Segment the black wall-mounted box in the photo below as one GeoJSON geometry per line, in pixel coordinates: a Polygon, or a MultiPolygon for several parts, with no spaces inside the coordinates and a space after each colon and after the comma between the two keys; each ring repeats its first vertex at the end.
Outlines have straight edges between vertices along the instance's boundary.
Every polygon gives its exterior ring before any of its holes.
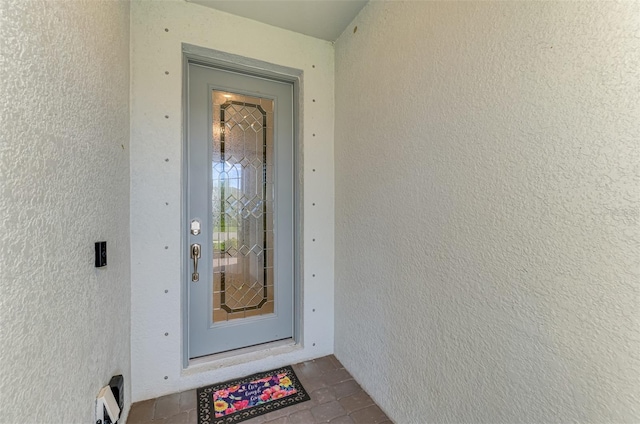
{"type": "Polygon", "coordinates": [[[107,248],[106,241],[95,242],[95,267],[103,267],[107,265],[107,248]]]}

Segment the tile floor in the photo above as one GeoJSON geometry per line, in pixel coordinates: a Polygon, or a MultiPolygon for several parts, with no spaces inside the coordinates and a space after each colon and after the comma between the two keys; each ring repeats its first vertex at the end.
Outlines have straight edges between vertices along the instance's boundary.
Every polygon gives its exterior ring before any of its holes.
{"type": "MultiPolygon", "coordinates": [[[[242,424],[310,424],[320,423],[347,424],[391,424],[391,421],[355,381],[349,373],[335,357],[333,355],[293,365],[294,371],[310,396],[311,400],[276,411],[242,422],[242,424]]],[[[196,390],[191,390],[133,404],[127,422],[129,424],[197,424],[196,390]]]]}

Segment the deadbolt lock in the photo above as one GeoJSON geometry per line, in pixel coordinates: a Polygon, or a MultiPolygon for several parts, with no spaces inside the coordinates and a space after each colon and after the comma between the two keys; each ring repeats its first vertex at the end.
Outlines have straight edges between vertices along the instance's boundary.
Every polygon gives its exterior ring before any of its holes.
{"type": "Polygon", "coordinates": [[[191,221],[190,226],[190,231],[192,235],[196,236],[200,234],[201,232],[201,225],[199,220],[195,219],[191,221]]]}

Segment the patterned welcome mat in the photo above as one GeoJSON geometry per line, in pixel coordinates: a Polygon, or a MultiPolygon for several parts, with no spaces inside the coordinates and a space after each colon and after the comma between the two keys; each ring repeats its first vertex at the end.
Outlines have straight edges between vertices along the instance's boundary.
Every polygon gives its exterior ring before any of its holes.
{"type": "Polygon", "coordinates": [[[289,406],[309,400],[310,398],[290,366],[255,374],[241,379],[229,381],[197,389],[198,409],[198,424],[230,424],[237,423],[289,406]]]}

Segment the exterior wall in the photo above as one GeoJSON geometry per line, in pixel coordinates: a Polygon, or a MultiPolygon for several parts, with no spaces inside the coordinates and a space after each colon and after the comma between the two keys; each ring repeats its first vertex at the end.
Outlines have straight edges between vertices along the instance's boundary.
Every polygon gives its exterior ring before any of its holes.
{"type": "Polygon", "coordinates": [[[453,422],[636,422],[640,421],[640,277],[640,174],[640,4],[636,2],[541,3],[529,2],[370,2],[336,42],[336,355],[386,412],[398,423],[453,422]]]}
{"type": "Polygon", "coordinates": [[[0,382],[0,423],[94,422],[95,398],[113,374],[124,374],[127,414],[130,401],[130,259],[129,214],[129,6],[127,2],[70,1],[0,1],[0,74],[2,113],[0,120],[0,318],[0,352],[2,375],[0,382]],[[108,267],[94,269],[94,241],[107,240],[108,267]]]}
{"type": "Polygon", "coordinates": [[[131,129],[132,151],[131,223],[132,251],[132,352],[133,396],[136,401],[235,377],[278,366],[333,353],[333,227],[333,92],[333,47],[330,43],[182,1],[134,1],[132,5],[132,124],[131,129]],[[279,350],[222,361],[215,361],[183,369],[181,252],[182,128],[182,43],[203,47],[301,70],[304,74],[302,111],[303,129],[301,145],[305,157],[303,166],[304,218],[303,345],[281,354],[279,350]]]}

